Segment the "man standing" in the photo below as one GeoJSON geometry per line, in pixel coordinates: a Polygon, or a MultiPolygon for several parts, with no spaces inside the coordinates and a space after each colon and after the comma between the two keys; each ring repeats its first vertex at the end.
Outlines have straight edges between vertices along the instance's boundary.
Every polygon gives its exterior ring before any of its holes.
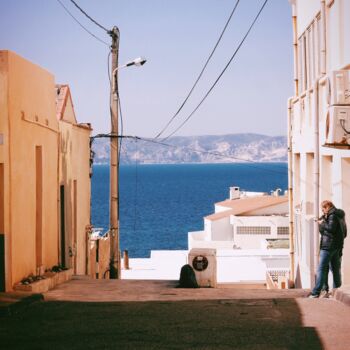
{"type": "Polygon", "coordinates": [[[321,235],[320,250],[320,259],[317,272],[316,283],[309,297],[312,298],[318,298],[322,289],[328,278],[329,267],[331,268],[333,276],[333,290],[341,286],[341,274],[340,270],[341,266],[341,259],[344,241],[347,234],[347,230],[345,220],[345,212],[342,210],[335,207],[331,201],[325,200],[321,204],[323,215],[319,221],[319,230],[321,235]]]}

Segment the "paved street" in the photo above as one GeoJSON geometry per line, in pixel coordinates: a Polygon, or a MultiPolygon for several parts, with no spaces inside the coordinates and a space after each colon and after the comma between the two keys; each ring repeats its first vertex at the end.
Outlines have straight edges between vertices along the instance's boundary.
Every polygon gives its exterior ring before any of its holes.
{"type": "Polygon", "coordinates": [[[0,348],[7,349],[299,349],[350,349],[350,308],[342,303],[329,299],[306,299],[304,291],[282,291],[226,289],[207,289],[187,290],[174,288],[173,282],[131,281],[107,281],[73,280],[44,295],[45,300],[32,303],[18,313],[0,318],[0,348]],[[109,301],[96,302],[98,298],[109,301]],[[140,301],[147,295],[146,301],[140,301]]]}

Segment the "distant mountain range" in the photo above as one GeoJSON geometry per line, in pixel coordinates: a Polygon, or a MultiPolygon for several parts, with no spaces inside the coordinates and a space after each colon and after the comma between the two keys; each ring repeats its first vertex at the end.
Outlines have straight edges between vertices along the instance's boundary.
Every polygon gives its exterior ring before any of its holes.
{"type": "MultiPolygon", "coordinates": [[[[176,137],[170,138],[163,143],[161,139],[153,141],[149,138],[149,141],[123,138],[121,152],[121,164],[134,164],[137,162],[141,164],[164,164],[187,163],[222,163],[252,161],[259,162],[287,162],[287,140],[286,136],[270,136],[248,133],[243,134],[213,135],[200,136],[176,137]]],[[[109,163],[109,139],[104,138],[102,139],[97,139],[93,142],[94,160],[95,164],[109,163]]]]}

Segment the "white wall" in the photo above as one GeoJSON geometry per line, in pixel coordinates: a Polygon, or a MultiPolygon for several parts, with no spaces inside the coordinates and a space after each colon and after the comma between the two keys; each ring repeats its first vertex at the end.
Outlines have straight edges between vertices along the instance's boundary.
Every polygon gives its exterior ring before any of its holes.
{"type": "Polygon", "coordinates": [[[233,229],[231,224],[230,223],[230,218],[228,215],[227,217],[217,220],[211,222],[211,240],[216,241],[232,241],[233,239],[233,229]]]}
{"type": "Polygon", "coordinates": [[[242,282],[255,282],[266,283],[266,274],[267,268],[284,268],[287,270],[289,266],[289,251],[286,249],[281,249],[277,250],[217,250],[217,283],[242,282]]]}
{"type": "Polygon", "coordinates": [[[314,17],[320,10],[320,0],[297,0],[296,3],[297,20],[298,36],[299,37],[311,23],[314,17]]]}
{"type": "Polygon", "coordinates": [[[239,247],[243,249],[259,249],[261,246],[261,240],[268,238],[270,239],[285,238],[289,238],[289,234],[283,235],[277,235],[277,227],[288,227],[289,223],[289,218],[286,216],[231,216],[231,223],[234,228],[234,243],[239,247]],[[237,226],[252,226],[254,227],[267,226],[271,228],[271,234],[237,234],[237,226]]]}

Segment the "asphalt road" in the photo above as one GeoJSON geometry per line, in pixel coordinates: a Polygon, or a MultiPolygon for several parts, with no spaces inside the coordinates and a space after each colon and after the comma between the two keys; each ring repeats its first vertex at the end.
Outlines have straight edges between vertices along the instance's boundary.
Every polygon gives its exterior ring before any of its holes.
{"type": "Polygon", "coordinates": [[[7,349],[299,349],[350,349],[350,308],[336,301],[330,300],[321,300],[277,298],[278,299],[245,299],[221,300],[128,302],[116,302],[110,303],[43,301],[33,303],[19,313],[9,316],[1,316],[0,321],[0,349],[7,349]]]}

